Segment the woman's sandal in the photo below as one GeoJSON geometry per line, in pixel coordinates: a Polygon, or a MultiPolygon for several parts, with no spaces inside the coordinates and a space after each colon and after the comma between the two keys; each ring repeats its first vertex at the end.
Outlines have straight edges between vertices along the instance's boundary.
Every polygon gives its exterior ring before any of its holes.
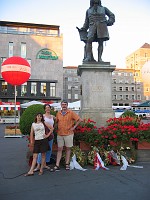
{"type": "Polygon", "coordinates": [[[55,166],[53,169],[50,169],[50,172],[60,171],[60,167],[56,165],[55,166]]]}
{"type": "Polygon", "coordinates": [[[33,176],[34,174],[35,173],[29,174],[31,173],[27,173],[23,176],[27,177],[28,176],[33,176]]]}
{"type": "Polygon", "coordinates": [[[65,167],[66,170],[70,170],[70,165],[68,164],[66,164],[65,167]]]}
{"type": "Polygon", "coordinates": [[[46,165],[44,168],[45,169],[50,170],[50,167],[46,165]]]}
{"type": "Polygon", "coordinates": [[[36,172],[40,170],[40,168],[36,168],[32,171],[36,172]]]}
{"type": "Polygon", "coordinates": [[[38,175],[43,175],[43,171],[40,171],[38,175]]]}

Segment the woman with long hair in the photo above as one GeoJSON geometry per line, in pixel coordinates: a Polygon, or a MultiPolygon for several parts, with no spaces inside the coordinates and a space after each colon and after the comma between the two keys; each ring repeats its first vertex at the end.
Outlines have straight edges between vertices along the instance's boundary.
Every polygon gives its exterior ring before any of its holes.
{"type": "MultiPolygon", "coordinates": [[[[45,122],[53,127],[54,126],[54,122],[55,116],[51,115],[51,106],[49,104],[45,104],[44,106],[45,114],[43,115],[45,122]]],[[[49,138],[49,149],[46,153],[46,158],[44,166],[45,169],[50,169],[50,167],[45,163],[49,163],[51,158],[52,150],[53,141],[54,137],[53,132],[49,138]]],[[[41,153],[38,154],[37,164],[36,169],[35,167],[34,171],[38,171],[40,170],[41,160],[41,153]]]]}
{"type": "Polygon", "coordinates": [[[43,170],[45,163],[46,156],[46,152],[49,150],[48,137],[52,134],[53,130],[53,127],[47,123],[45,121],[44,123],[44,118],[42,113],[37,113],[35,120],[32,124],[30,134],[30,144],[34,146],[33,149],[33,159],[31,167],[29,171],[24,175],[26,176],[30,176],[34,175],[34,169],[36,165],[39,152],[40,154],[41,152],[41,157],[42,157],[41,161],[41,165],[39,170],[39,175],[41,175],[43,174],[43,170]],[[49,129],[49,133],[47,134],[45,134],[45,124],[49,129]]]}

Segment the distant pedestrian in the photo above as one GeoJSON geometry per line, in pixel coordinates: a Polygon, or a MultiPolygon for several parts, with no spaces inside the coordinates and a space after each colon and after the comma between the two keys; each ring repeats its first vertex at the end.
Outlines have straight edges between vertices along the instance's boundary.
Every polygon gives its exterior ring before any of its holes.
{"type": "Polygon", "coordinates": [[[23,175],[26,176],[30,176],[34,175],[34,169],[36,165],[38,154],[39,153],[43,154],[42,155],[42,160],[40,168],[39,175],[41,175],[43,174],[43,170],[45,163],[46,153],[49,149],[48,138],[53,131],[53,127],[47,123],[46,124],[44,121],[44,118],[42,113],[39,113],[36,115],[35,122],[32,123],[30,134],[30,141],[31,145],[34,145],[33,150],[33,159],[31,167],[27,174],[23,175]],[[50,130],[48,134],[46,136],[45,132],[45,125],[47,126],[50,130]]]}
{"type": "Polygon", "coordinates": [[[68,102],[64,100],[61,103],[61,111],[58,111],[57,115],[56,116],[56,124],[58,125],[57,140],[58,148],[57,155],[56,164],[52,171],[59,171],[60,169],[60,161],[62,157],[63,146],[67,147],[66,148],[65,168],[67,170],[71,169],[70,168],[70,162],[71,148],[73,145],[74,130],[82,120],[75,112],[69,109],[68,108],[68,102]]]}

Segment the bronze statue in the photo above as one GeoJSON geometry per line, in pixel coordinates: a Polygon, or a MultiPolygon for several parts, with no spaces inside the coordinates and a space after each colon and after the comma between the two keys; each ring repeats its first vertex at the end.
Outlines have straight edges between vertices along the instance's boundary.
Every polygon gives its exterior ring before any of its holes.
{"type": "Polygon", "coordinates": [[[80,35],[80,40],[85,42],[85,50],[83,62],[90,62],[95,61],[93,56],[92,49],[92,42],[98,42],[98,62],[102,62],[103,44],[103,42],[109,40],[109,35],[107,26],[111,26],[114,24],[115,20],[115,15],[107,8],[102,6],[101,4],[101,0],[90,0],[90,6],[88,10],[86,12],[86,16],[84,24],[82,28],[80,29],[77,27],[78,30],[80,35]]]}

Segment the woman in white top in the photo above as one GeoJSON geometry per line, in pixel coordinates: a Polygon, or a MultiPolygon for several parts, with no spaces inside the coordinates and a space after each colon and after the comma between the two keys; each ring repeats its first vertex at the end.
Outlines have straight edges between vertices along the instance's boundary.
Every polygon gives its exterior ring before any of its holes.
{"type": "Polygon", "coordinates": [[[31,167],[29,171],[25,176],[30,176],[34,175],[34,169],[37,161],[38,153],[41,153],[42,157],[42,159],[40,169],[39,175],[42,175],[43,173],[43,168],[45,164],[46,153],[49,149],[48,138],[52,133],[53,131],[53,127],[47,123],[45,121],[44,123],[44,118],[42,114],[40,113],[39,113],[36,115],[35,122],[32,123],[30,134],[30,144],[33,145],[34,145],[33,152],[33,159],[31,167]],[[50,131],[49,132],[46,136],[45,132],[45,128],[44,124],[48,127],[50,131]]]}
{"type": "MultiPolygon", "coordinates": [[[[44,106],[45,114],[43,116],[46,123],[51,125],[52,127],[54,126],[54,122],[55,116],[51,115],[50,110],[51,112],[51,106],[49,104],[45,104],[44,106]]],[[[50,162],[50,160],[52,152],[53,139],[54,137],[53,132],[49,138],[49,145],[50,149],[46,152],[46,159],[45,163],[44,168],[49,169],[51,168],[45,164],[50,162]]],[[[39,153],[38,156],[37,162],[37,166],[34,170],[34,171],[38,171],[40,169],[41,159],[41,153],[39,153]]]]}

